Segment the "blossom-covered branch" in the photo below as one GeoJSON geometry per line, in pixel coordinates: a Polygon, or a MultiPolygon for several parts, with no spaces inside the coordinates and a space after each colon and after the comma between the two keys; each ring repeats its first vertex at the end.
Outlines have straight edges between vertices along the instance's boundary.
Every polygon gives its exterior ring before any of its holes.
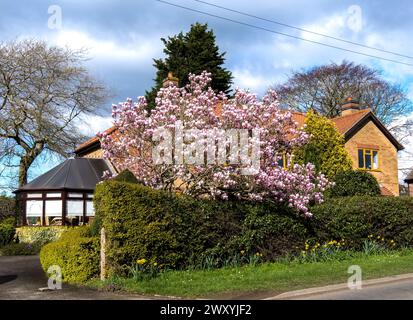
{"type": "MultiPolygon", "coordinates": [[[[189,84],[182,88],[171,85],[159,90],[156,100],[156,107],[149,115],[146,110],[146,100],[141,96],[135,104],[131,99],[114,107],[112,112],[116,133],[100,135],[104,156],[112,161],[119,170],[130,169],[141,182],[153,188],[185,193],[197,197],[205,196],[224,199],[273,200],[287,205],[310,217],[308,209],[310,202],[322,202],[322,193],[328,185],[327,179],[322,175],[317,174],[312,164],[300,165],[296,164],[287,168],[277,165],[278,161],[283,155],[289,157],[293,149],[302,145],[308,140],[307,134],[298,128],[292,117],[292,112],[279,108],[276,92],[270,91],[260,101],[255,94],[237,89],[233,98],[229,99],[223,94],[217,94],[207,85],[211,82],[210,73],[204,72],[199,75],[189,74],[189,84]],[[219,134],[226,130],[243,130],[248,133],[247,140],[258,146],[257,156],[259,162],[254,174],[243,174],[246,165],[229,160],[224,162],[207,160],[207,154],[212,132],[212,142],[221,146],[221,150],[228,152],[234,142],[219,134]],[[153,149],[162,142],[154,138],[159,128],[170,130],[174,147],[179,141],[185,148],[171,150],[170,162],[158,163],[153,159],[153,149]],[[194,132],[201,137],[195,145],[189,134],[178,135],[178,128],[186,132],[194,132]],[[186,160],[195,157],[196,153],[201,162],[191,162],[186,160]]],[[[240,146],[239,152],[250,156],[253,151],[250,144],[240,146]]],[[[213,149],[212,155],[219,151],[213,149]]]]}

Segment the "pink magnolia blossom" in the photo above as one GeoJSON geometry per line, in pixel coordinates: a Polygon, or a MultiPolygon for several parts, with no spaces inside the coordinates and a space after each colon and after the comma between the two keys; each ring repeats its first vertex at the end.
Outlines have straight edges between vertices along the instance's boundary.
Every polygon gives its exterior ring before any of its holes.
{"type": "Polygon", "coordinates": [[[228,99],[223,93],[217,94],[208,86],[211,80],[210,74],[204,71],[201,75],[189,74],[189,84],[182,88],[171,85],[159,90],[156,100],[156,107],[149,115],[146,109],[146,100],[141,96],[135,103],[130,99],[123,103],[113,106],[112,115],[118,134],[100,134],[104,157],[110,159],[120,171],[126,168],[132,171],[141,182],[153,188],[180,192],[198,197],[206,196],[223,199],[245,199],[257,201],[268,199],[285,204],[307,216],[311,216],[308,207],[311,202],[320,203],[323,199],[322,193],[329,184],[325,176],[316,173],[312,164],[302,165],[295,164],[286,169],[277,165],[277,160],[285,153],[289,159],[293,149],[302,145],[308,140],[308,135],[298,128],[290,111],[280,109],[275,91],[269,91],[260,101],[255,94],[237,89],[234,98],[228,99]],[[259,168],[255,175],[241,175],[241,165],[216,164],[154,164],[151,151],[154,146],[153,135],[157,128],[163,127],[174,131],[178,120],[184,129],[197,129],[202,132],[213,129],[254,129],[259,131],[259,168]],[[217,111],[217,106],[221,106],[221,111],[217,111]]]}

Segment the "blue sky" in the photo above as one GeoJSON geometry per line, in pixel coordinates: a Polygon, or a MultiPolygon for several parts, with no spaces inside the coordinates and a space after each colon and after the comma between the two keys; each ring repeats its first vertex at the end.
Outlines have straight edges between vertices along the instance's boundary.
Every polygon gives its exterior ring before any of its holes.
{"type": "MultiPolygon", "coordinates": [[[[221,20],[167,5],[154,0],[92,1],[73,0],[69,1],[31,1],[27,0],[11,1],[2,0],[0,15],[0,41],[27,38],[40,38],[54,44],[76,48],[87,48],[91,59],[86,63],[91,73],[104,82],[113,93],[113,98],[102,106],[102,114],[91,117],[89,126],[81,129],[90,135],[109,126],[111,104],[142,95],[152,85],[155,72],[151,60],[163,56],[160,38],[171,36],[181,31],[187,31],[192,22],[208,23],[215,33],[220,49],[226,52],[226,67],[232,71],[234,76],[234,87],[247,88],[262,95],[270,85],[284,81],[291,71],[331,62],[339,63],[345,59],[380,69],[387,80],[398,83],[405,87],[413,99],[413,67],[392,63],[333,49],[221,20]],[[58,5],[62,11],[62,27],[57,29],[48,28],[49,13],[48,8],[52,5],[58,5]]],[[[410,38],[413,28],[413,6],[410,1],[286,1],[206,0],[209,2],[302,28],[395,52],[413,56],[413,43],[410,38]],[[360,11],[360,16],[354,15],[353,7],[360,11]],[[355,22],[353,17],[362,17],[355,22]]],[[[413,63],[413,59],[403,58],[342,43],[311,34],[213,8],[192,0],[167,0],[171,2],[251,24],[300,37],[409,63],[413,63]]],[[[413,166],[409,155],[402,153],[400,166],[413,166]]],[[[47,169],[44,165],[41,170],[32,171],[32,177],[47,169]]],[[[404,143],[413,148],[413,140],[404,143]]]]}

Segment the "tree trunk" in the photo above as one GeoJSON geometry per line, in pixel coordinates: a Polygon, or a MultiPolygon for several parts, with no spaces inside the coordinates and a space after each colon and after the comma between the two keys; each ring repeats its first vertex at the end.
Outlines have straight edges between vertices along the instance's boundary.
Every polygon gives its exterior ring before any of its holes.
{"type": "Polygon", "coordinates": [[[18,186],[19,188],[26,184],[27,184],[28,176],[28,171],[30,167],[39,154],[42,152],[44,145],[43,143],[36,143],[35,147],[27,152],[25,155],[21,157],[19,165],[19,182],[18,180],[19,185],[18,186]]]}

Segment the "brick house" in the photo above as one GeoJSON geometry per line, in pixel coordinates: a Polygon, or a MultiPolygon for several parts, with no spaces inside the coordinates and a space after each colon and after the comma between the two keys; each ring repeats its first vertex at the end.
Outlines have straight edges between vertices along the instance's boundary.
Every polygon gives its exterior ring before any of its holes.
{"type": "MultiPolygon", "coordinates": [[[[374,175],[378,181],[383,195],[395,196],[399,196],[398,165],[398,151],[403,150],[404,148],[373,113],[370,108],[360,106],[358,102],[348,97],[346,102],[341,105],[341,116],[331,119],[335,123],[338,130],[344,137],[345,141],[345,147],[349,154],[353,162],[353,168],[367,171],[374,175]]],[[[294,117],[297,122],[302,125],[305,121],[305,114],[301,113],[295,113],[294,117]]],[[[413,196],[413,172],[412,174],[412,194],[413,196]]]]}
{"type": "MultiPolygon", "coordinates": [[[[94,218],[94,212],[92,200],[94,187],[102,178],[103,170],[117,171],[109,161],[103,159],[103,153],[99,140],[96,136],[75,148],[75,159],[69,159],[14,192],[23,206],[23,224],[35,225],[72,224],[83,224],[94,218]]],[[[399,196],[398,167],[398,151],[404,148],[378,119],[370,109],[359,105],[356,101],[349,98],[341,107],[341,116],[332,119],[340,133],[344,136],[346,148],[353,162],[353,168],[367,171],[372,173],[378,181],[383,195],[394,196],[399,196]]],[[[301,126],[305,123],[306,115],[295,111],[292,118],[301,126]]],[[[410,195],[413,195],[413,172],[408,181],[410,195]]],[[[116,129],[113,127],[106,130],[107,134],[117,134],[116,129]]],[[[222,107],[219,103],[216,112],[219,114],[222,107]]]]}
{"type": "MultiPolygon", "coordinates": [[[[345,137],[345,147],[353,161],[353,168],[367,171],[373,174],[379,182],[381,189],[383,195],[399,195],[398,166],[398,151],[404,148],[387,129],[369,108],[360,106],[356,101],[350,98],[342,106],[341,116],[331,119],[336,124],[338,131],[345,137]]],[[[102,151],[100,147],[100,143],[98,137],[94,137],[80,145],[75,151],[77,157],[98,158],[102,158],[102,151]]],[[[304,113],[295,112],[292,117],[299,125],[303,125],[306,117],[304,113]]],[[[112,127],[107,130],[108,133],[112,133],[116,130],[112,127]]]]}

